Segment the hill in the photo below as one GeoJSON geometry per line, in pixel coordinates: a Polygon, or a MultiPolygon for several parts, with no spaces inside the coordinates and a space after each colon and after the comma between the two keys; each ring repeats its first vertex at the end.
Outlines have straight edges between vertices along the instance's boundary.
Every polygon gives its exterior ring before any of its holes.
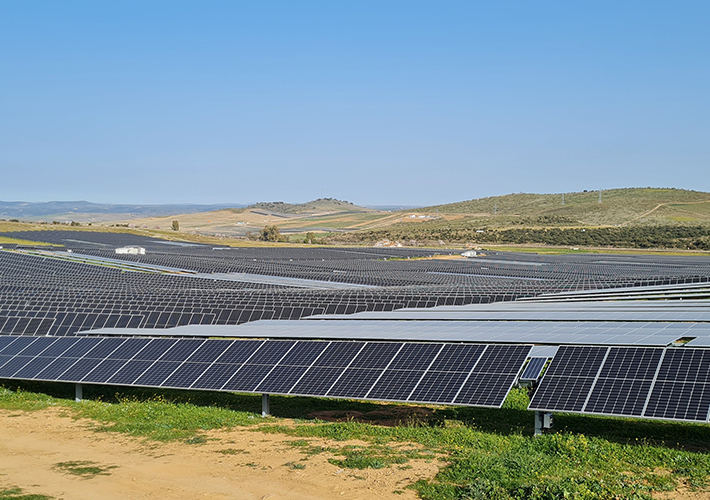
{"type": "Polygon", "coordinates": [[[67,220],[77,222],[106,221],[142,217],[155,217],[211,211],[235,206],[235,204],[161,204],[151,205],[94,203],[85,201],[71,201],[29,202],[14,202],[0,201],[0,219],[19,219],[31,221],[45,220],[50,221],[54,220],[63,221],[67,220]]]}
{"type": "Polygon", "coordinates": [[[293,204],[281,202],[261,202],[250,205],[241,211],[254,209],[287,214],[302,214],[312,212],[348,212],[352,211],[363,212],[375,212],[376,210],[358,206],[350,202],[331,198],[320,198],[309,202],[298,204],[293,204]]]}
{"type": "Polygon", "coordinates": [[[588,226],[647,225],[695,223],[710,223],[710,193],[679,189],[657,188],[626,188],[602,191],[600,204],[598,191],[590,191],[550,194],[534,194],[522,193],[476,199],[460,202],[422,208],[417,211],[425,213],[456,214],[485,219],[488,224],[500,227],[521,225],[514,219],[522,219],[527,226],[546,226],[551,225],[588,226]]]}

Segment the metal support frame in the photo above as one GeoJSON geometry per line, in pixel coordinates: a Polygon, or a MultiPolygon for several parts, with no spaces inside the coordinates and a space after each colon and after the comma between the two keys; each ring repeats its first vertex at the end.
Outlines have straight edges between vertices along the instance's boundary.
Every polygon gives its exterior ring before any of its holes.
{"type": "Polygon", "coordinates": [[[81,383],[76,383],[75,386],[75,402],[81,402],[83,398],[83,388],[81,383]]]}
{"type": "Polygon", "coordinates": [[[264,417],[270,416],[270,395],[268,394],[262,394],[262,417],[266,418],[264,417]]]}

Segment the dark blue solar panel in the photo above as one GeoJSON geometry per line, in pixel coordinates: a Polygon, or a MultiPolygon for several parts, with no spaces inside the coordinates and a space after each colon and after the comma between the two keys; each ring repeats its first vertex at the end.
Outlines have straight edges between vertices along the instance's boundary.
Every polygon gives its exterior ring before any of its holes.
{"type": "Polygon", "coordinates": [[[562,346],[560,346],[551,363],[546,373],[545,378],[555,376],[580,377],[596,377],[608,349],[607,347],[562,346]]]}
{"type": "Polygon", "coordinates": [[[434,403],[452,403],[464,380],[468,377],[468,373],[456,372],[428,371],[410,398],[410,401],[434,403]]]}
{"type": "Polygon", "coordinates": [[[402,343],[383,343],[368,343],[358,355],[350,366],[352,368],[384,368],[390,363],[402,346],[402,343]]]}
{"type": "Polygon", "coordinates": [[[293,394],[304,395],[325,395],[330,388],[345,369],[341,367],[334,368],[328,367],[318,367],[314,366],[309,370],[290,392],[293,394]]]}
{"type": "Polygon", "coordinates": [[[489,345],[474,368],[472,373],[512,374],[517,376],[529,353],[531,348],[529,345],[489,345]]]}
{"type": "Polygon", "coordinates": [[[51,357],[56,357],[61,355],[71,347],[75,344],[81,340],[81,339],[74,337],[73,338],[61,337],[62,338],[57,338],[55,343],[42,353],[42,356],[51,357]]]}
{"type": "Polygon", "coordinates": [[[206,340],[181,339],[159,360],[164,361],[184,361],[192,355],[206,340]]]}
{"type": "Polygon", "coordinates": [[[1,367],[12,359],[13,359],[14,356],[4,355],[0,355],[0,367],[1,367]]]}
{"type": "Polygon", "coordinates": [[[618,347],[611,347],[599,375],[600,378],[621,379],[630,379],[651,380],[654,378],[663,350],[658,348],[618,347]]]}
{"type": "Polygon", "coordinates": [[[387,369],[394,370],[426,370],[444,345],[440,344],[411,343],[406,343],[402,348],[387,369]]]}
{"type": "Polygon", "coordinates": [[[406,400],[425,372],[421,370],[393,370],[387,369],[382,376],[372,388],[366,397],[370,399],[376,399],[395,400],[402,401],[406,400]]]}
{"type": "Polygon", "coordinates": [[[654,386],[644,416],[649,417],[706,422],[708,418],[708,410],[710,406],[710,391],[705,384],[701,384],[667,381],[657,381],[654,386]]]}
{"type": "Polygon", "coordinates": [[[190,388],[195,382],[211,365],[207,363],[199,363],[185,362],[169,377],[160,385],[164,387],[185,388],[190,388]]]}
{"type": "Polygon", "coordinates": [[[104,339],[98,338],[79,338],[76,343],[69,347],[66,351],[61,354],[61,357],[70,358],[78,358],[82,357],[94,347],[104,339]]]}
{"type": "Polygon", "coordinates": [[[515,380],[517,374],[476,373],[476,369],[464,384],[454,402],[454,404],[494,407],[499,408],[503,403],[511,387],[515,380]]]}
{"type": "Polygon", "coordinates": [[[100,363],[100,360],[96,358],[81,358],[67,370],[58,377],[58,380],[73,382],[79,382],[92,370],[100,363]]]}
{"type": "Polygon", "coordinates": [[[520,380],[532,381],[536,381],[540,376],[547,362],[548,358],[544,357],[532,357],[520,377],[520,380]]]}
{"type": "Polygon", "coordinates": [[[269,365],[254,365],[245,364],[234,375],[222,388],[222,390],[238,392],[253,392],[262,379],[272,370],[273,366],[269,365]]]}
{"type": "Polygon", "coordinates": [[[124,343],[126,339],[122,338],[104,338],[102,342],[93,347],[84,357],[90,358],[94,358],[101,359],[105,358],[118,348],[124,343]]]}
{"type": "Polygon", "coordinates": [[[134,381],[134,385],[145,386],[159,386],[180,366],[181,362],[177,361],[157,361],[152,365],[138,378],[134,381]]]}
{"type": "Polygon", "coordinates": [[[138,352],[150,343],[151,339],[139,338],[129,338],[119,347],[108,356],[109,359],[126,360],[132,359],[138,352]]]}
{"type": "Polygon", "coordinates": [[[364,342],[332,342],[323,353],[315,362],[313,367],[323,367],[346,368],[365,344],[364,342]]]}
{"type": "Polygon", "coordinates": [[[460,372],[469,373],[478,360],[485,347],[484,345],[456,344],[446,344],[432,365],[429,371],[460,372]]]}
{"type": "Polygon", "coordinates": [[[654,377],[656,373],[663,350],[658,348],[611,347],[599,374],[599,377],[592,390],[587,404],[584,408],[584,412],[632,416],[641,416],[654,377]]]}
{"type": "Polygon", "coordinates": [[[327,396],[353,398],[363,398],[369,391],[383,371],[380,369],[374,370],[370,369],[348,368],[328,393],[327,396]]]}
{"type": "Polygon", "coordinates": [[[107,383],[119,385],[130,385],[146,370],[153,364],[153,361],[143,360],[130,360],[113,375],[107,380],[107,383]]]}
{"type": "Polygon", "coordinates": [[[593,389],[588,402],[583,410],[588,413],[597,413],[628,416],[641,416],[652,381],[650,380],[600,378],[596,383],[593,389]]]}
{"type": "Polygon", "coordinates": [[[310,341],[299,341],[279,363],[279,365],[302,366],[309,367],[314,361],[325,349],[328,345],[328,342],[310,341]]]}
{"type": "Polygon", "coordinates": [[[203,343],[201,347],[194,352],[188,359],[189,362],[200,363],[211,363],[217,360],[226,350],[229,347],[237,343],[233,341],[225,340],[210,340],[203,343]]]}
{"type": "Polygon", "coordinates": [[[555,355],[540,383],[533,397],[529,409],[535,409],[580,412],[582,410],[609,348],[605,347],[591,347],[561,346],[555,355]]]}
{"type": "Polygon", "coordinates": [[[82,379],[82,382],[93,383],[104,383],[116,373],[122,366],[126,364],[127,360],[111,359],[104,359],[98,366],[82,379]]]}
{"type": "Polygon", "coordinates": [[[0,367],[0,378],[10,378],[13,374],[19,370],[32,360],[34,358],[27,356],[16,356],[8,361],[0,367]]]}
{"type": "Polygon", "coordinates": [[[17,337],[16,340],[4,348],[0,354],[12,356],[17,354],[21,352],[38,339],[38,337],[29,337],[17,337]]]}
{"type": "Polygon", "coordinates": [[[38,373],[34,378],[37,380],[57,380],[60,375],[78,361],[78,358],[58,358],[53,361],[43,370],[38,373]]]}
{"type": "Polygon", "coordinates": [[[40,337],[20,353],[24,356],[34,356],[38,355],[50,347],[57,339],[50,337],[40,337]]]}
{"type": "Polygon", "coordinates": [[[42,357],[35,357],[20,370],[13,375],[13,378],[24,379],[31,379],[35,377],[43,370],[49,366],[49,364],[56,358],[42,357]]]}
{"type": "Polygon", "coordinates": [[[134,360],[154,361],[162,357],[177,341],[176,339],[153,339],[147,346],[135,355],[134,360]]]}
{"type": "Polygon", "coordinates": [[[240,364],[214,363],[198,378],[191,388],[196,389],[220,390],[222,387],[234,374],[242,365],[240,364]]]}
{"type": "Polygon", "coordinates": [[[2,350],[6,347],[11,343],[15,341],[17,337],[0,335],[0,353],[2,353],[2,350]]]}
{"type": "Polygon", "coordinates": [[[279,393],[283,394],[287,393],[291,388],[306,371],[308,367],[302,366],[280,365],[275,367],[263,381],[256,387],[256,391],[266,393],[279,393]]]}
{"type": "Polygon", "coordinates": [[[228,342],[231,344],[216,361],[218,363],[231,364],[235,364],[239,365],[243,363],[251,357],[257,349],[260,349],[266,342],[259,340],[247,340],[243,341],[216,341],[219,342],[228,342]]]}
{"type": "Polygon", "coordinates": [[[248,361],[249,364],[269,365],[274,365],[295,345],[295,341],[267,341],[248,361]]]}
{"type": "Polygon", "coordinates": [[[659,418],[698,421],[707,421],[710,408],[710,350],[702,349],[693,349],[685,347],[667,349],[659,370],[655,383],[651,392],[644,416],[659,418]]]}

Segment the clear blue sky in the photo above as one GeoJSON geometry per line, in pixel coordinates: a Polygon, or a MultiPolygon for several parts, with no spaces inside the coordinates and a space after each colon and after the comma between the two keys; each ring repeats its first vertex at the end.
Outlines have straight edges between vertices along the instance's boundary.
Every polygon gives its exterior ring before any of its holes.
{"type": "Polygon", "coordinates": [[[434,204],[514,192],[563,192],[634,186],[677,187],[710,191],[710,1],[665,1],[521,2],[342,1],[56,1],[0,1],[0,200],[80,200],[121,203],[304,201],[324,195],[364,204],[434,204]]]}

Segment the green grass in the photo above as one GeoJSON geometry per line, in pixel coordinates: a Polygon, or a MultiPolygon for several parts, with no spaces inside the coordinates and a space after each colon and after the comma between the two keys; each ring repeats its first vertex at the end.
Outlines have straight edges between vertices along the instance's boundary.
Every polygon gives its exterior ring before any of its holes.
{"type": "MultiPolygon", "coordinates": [[[[602,499],[615,498],[650,499],[653,492],[676,490],[680,485],[705,491],[710,477],[710,433],[707,425],[557,414],[554,431],[539,437],[532,437],[533,414],[525,410],[529,401],[526,390],[513,390],[501,410],[454,407],[433,407],[426,418],[408,418],[403,425],[389,426],[352,421],[326,422],[314,418],[313,413],[325,409],[345,413],[356,411],[366,420],[375,414],[382,420],[391,420],[388,411],[400,416],[414,408],[406,405],[366,403],[308,398],[271,397],[274,418],[264,421],[256,415],[260,402],[260,396],[174,391],[149,391],[127,390],[117,395],[105,388],[85,386],[85,396],[95,398],[78,404],[63,398],[71,396],[71,386],[59,384],[25,384],[21,390],[0,389],[0,408],[16,411],[31,411],[52,406],[67,407],[75,417],[94,419],[96,431],[120,432],[157,440],[193,440],[209,429],[249,425],[251,430],[286,435],[288,444],[303,453],[305,459],[285,465],[293,469],[307,466],[309,457],[325,452],[333,465],[346,469],[407,468],[417,460],[435,461],[441,465],[440,473],[432,480],[420,480],[412,486],[423,499],[439,500],[490,499],[602,499]]],[[[219,453],[238,454],[244,450],[225,449],[219,453]]]]}
{"type": "Polygon", "coordinates": [[[40,494],[28,494],[24,493],[20,488],[14,487],[6,487],[0,490],[0,500],[50,500],[54,497],[40,494]]]}

